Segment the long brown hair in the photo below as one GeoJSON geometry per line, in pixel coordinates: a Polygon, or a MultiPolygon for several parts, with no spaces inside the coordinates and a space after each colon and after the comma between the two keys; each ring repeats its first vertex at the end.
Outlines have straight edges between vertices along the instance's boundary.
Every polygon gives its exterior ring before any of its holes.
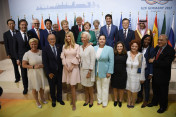
{"type": "Polygon", "coordinates": [[[124,55],[128,54],[127,53],[124,43],[120,41],[119,41],[115,44],[114,49],[114,53],[115,55],[119,54],[117,50],[117,46],[118,44],[122,44],[123,47],[122,52],[121,54],[124,55]]]}

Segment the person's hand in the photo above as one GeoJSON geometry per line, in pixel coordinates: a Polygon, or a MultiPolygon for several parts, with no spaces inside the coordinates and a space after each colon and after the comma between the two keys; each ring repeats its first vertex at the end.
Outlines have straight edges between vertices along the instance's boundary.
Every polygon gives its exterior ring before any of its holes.
{"type": "Polygon", "coordinates": [[[40,65],[38,64],[36,65],[34,65],[34,69],[39,69],[40,67],[40,65]]]}
{"type": "Polygon", "coordinates": [[[148,78],[149,80],[152,79],[152,75],[149,75],[148,78]]]}
{"type": "Polygon", "coordinates": [[[18,66],[22,64],[21,63],[20,60],[17,60],[17,64],[18,66]]]}
{"type": "Polygon", "coordinates": [[[109,73],[107,73],[106,76],[108,78],[112,75],[109,73]]]}
{"type": "Polygon", "coordinates": [[[54,74],[52,73],[51,74],[50,72],[49,77],[51,80],[54,76],[54,74]]]}
{"type": "Polygon", "coordinates": [[[69,69],[69,72],[73,72],[72,71],[74,67],[73,63],[69,69]]]}
{"type": "Polygon", "coordinates": [[[11,57],[10,55],[7,56],[9,60],[11,57]]]}
{"type": "Polygon", "coordinates": [[[91,76],[91,72],[89,71],[86,76],[86,78],[90,78],[91,76]]]}
{"type": "Polygon", "coordinates": [[[143,84],[144,82],[145,81],[140,81],[140,84],[143,84]]]}
{"type": "Polygon", "coordinates": [[[155,59],[155,57],[149,59],[149,63],[153,63],[155,59]]]}
{"type": "Polygon", "coordinates": [[[64,65],[64,67],[69,73],[69,70],[67,66],[68,65],[64,65]]]}

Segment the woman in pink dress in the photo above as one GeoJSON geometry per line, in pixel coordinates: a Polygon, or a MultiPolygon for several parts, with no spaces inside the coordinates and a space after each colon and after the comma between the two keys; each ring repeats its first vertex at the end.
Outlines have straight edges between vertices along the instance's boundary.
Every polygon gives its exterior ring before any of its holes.
{"type": "Polygon", "coordinates": [[[78,83],[80,83],[80,79],[79,66],[78,67],[79,63],[79,58],[80,60],[79,51],[79,45],[76,44],[74,38],[73,34],[70,30],[70,32],[67,32],[65,36],[65,46],[64,44],[63,49],[61,55],[62,62],[63,66],[63,70],[62,81],[64,83],[70,84],[71,85],[72,99],[72,103],[71,101],[72,106],[72,110],[76,110],[76,106],[75,101],[76,96],[75,85],[78,83]]]}

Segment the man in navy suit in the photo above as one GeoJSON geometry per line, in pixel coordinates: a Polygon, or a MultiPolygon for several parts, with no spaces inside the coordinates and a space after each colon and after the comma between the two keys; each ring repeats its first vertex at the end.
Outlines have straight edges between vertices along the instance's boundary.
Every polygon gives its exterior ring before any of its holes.
{"type": "Polygon", "coordinates": [[[43,50],[42,53],[42,58],[45,72],[47,76],[49,84],[50,89],[50,93],[52,100],[52,107],[55,107],[56,105],[56,99],[61,105],[65,105],[65,104],[62,99],[62,62],[60,57],[62,50],[62,46],[60,45],[55,45],[56,41],[56,38],[54,34],[49,34],[48,37],[49,46],[48,44],[43,50]],[[56,93],[56,87],[54,86],[57,86],[57,96],[56,93]]]}
{"type": "Polygon", "coordinates": [[[13,41],[14,43],[13,38],[13,37],[18,31],[19,33],[19,31],[15,29],[15,21],[11,19],[8,19],[7,22],[7,24],[9,28],[9,30],[3,34],[4,41],[5,45],[6,55],[7,53],[8,58],[10,58],[13,64],[15,76],[15,80],[16,78],[15,83],[16,83],[20,81],[20,76],[17,63],[15,57],[13,47],[13,41]]]}
{"type": "Polygon", "coordinates": [[[17,63],[17,65],[20,65],[22,78],[23,82],[24,89],[23,94],[27,94],[28,90],[28,84],[27,69],[22,67],[22,62],[23,56],[25,53],[26,52],[30,49],[29,43],[28,43],[30,38],[29,37],[27,34],[27,26],[28,24],[26,20],[25,19],[21,19],[19,22],[20,32],[17,33],[14,37],[14,50],[15,56],[17,63]]]}
{"type": "Polygon", "coordinates": [[[74,36],[75,42],[77,42],[77,40],[79,33],[80,32],[84,30],[82,23],[82,17],[77,17],[76,19],[77,25],[73,26],[72,25],[71,31],[73,32],[74,36]]]}
{"type": "Polygon", "coordinates": [[[52,30],[52,21],[49,19],[47,19],[44,21],[46,29],[44,29],[41,33],[42,40],[44,41],[44,46],[42,47],[46,47],[45,46],[49,45],[48,40],[47,39],[49,34],[56,34],[56,31],[52,30]]]}
{"type": "Polygon", "coordinates": [[[101,27],[100,31],[100,35],[105,35],[106,37],[106,45],[113,47],[114,47],[114,45],[118,40],[118,31],[117,26],[113,25],[112,22],[112,15],[108,14],[105,16],[106,24],[105,26],[101,27]]]}
{"type": "Polygon", "coordinates": [[[135,39],[134,31],[129,29],[129,19],[125,18],[122,20],[122,23],[123,29],[119,30],[118,33],[118,41],[122,41],[125,45],[127,51],[129,51],[129,43],[133,40],[135,39]]]}
{"type": "Polygon", "coordinates": [[[173,61],[175,57],[175,53],[174,49],[167,44],[168,40],[168,38],[166,35],[162,34],[161,34],[158,39],[158,45],[155,49],[155,57],[150,59],[149,58],[149,63],[153,63],[153,74],[152,83],[153,95],[152,102],[146,106],[150,107],[157,106],[159,103],[160,107],[157,112],[160,113],[162,113],[166,111],[168,106],[168,96],[169,84],[171,76],[171,67],[172,61],[173,61]]]}
{"type": "Polygon", "coordinates": [[[43,30],[39,28],[40,24],[39,20],[38,19],[34,19],[32,23],[34,27],[34,28],[28,31],[28,36],[29,34],[30,38],[35,38],[39,40],[39,41],[38,45],[39,43],[38,48],[41,49],[43,48],[45,44],[43,39],[41,35],[41,34],[43,30]]]}

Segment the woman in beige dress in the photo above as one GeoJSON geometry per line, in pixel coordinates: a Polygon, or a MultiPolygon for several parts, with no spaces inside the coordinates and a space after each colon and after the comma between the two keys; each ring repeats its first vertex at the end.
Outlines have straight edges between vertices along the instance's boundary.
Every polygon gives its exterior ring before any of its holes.
{"type": "Polygon", "coordinates": [[[80,56],[81,60],[80,67],[81,79],[81,83],[84,87],[85,85],[85,96],[86,100],[83,106],[87,106],[89,102],[89,105],[90,109],[93,105],[93,87],[95,80],[95,52],[93,47],[89,42],[89,41],[91,37],[89,33],[87,32],[82,32],[81,37],[81,39],[83,44],[84,45],[80,46],[80,56]]]}
{"type": "Polygon", "coordinates": [[[72,99],[72,103],[71,101],[72,106],[72,110],[76,110],[76,106],[75,101],[76,96],[75,85],[78,83],[80,83],[80,79],[79,66],[78,67],[80,58],[79,53],[79,45],[75,43],[74,37],[72,32],[70,31],[71,32],[67,32],[65,36],[65,46],[64,44],[63,49],[61,55],[62,63],[64,67],[63,69],[62,82],[64,82],[71,85],[72,99]]]}
{"type": "Polygon", "coordinates": [[[23,67],[28,69],[28,81],[29,89],[33,90],[32,91],[32,93],[36,101],[37,107],[39,108],[43,107],[42,106],[39,101],[38,94],[39,91],[40,95],[40,96],[42,103],[46,104],[47,102],[45,101],[44,94],[44,89],[47,84],[48,84],[47,79],[44,73],[42,61],[42,51],[36,48],[38,48],[38,40],[35,38],[33,38],[29,40],[29,44],[31,48],[31,50],[30,50],[24,54],[22,64],[23,67]]]}

